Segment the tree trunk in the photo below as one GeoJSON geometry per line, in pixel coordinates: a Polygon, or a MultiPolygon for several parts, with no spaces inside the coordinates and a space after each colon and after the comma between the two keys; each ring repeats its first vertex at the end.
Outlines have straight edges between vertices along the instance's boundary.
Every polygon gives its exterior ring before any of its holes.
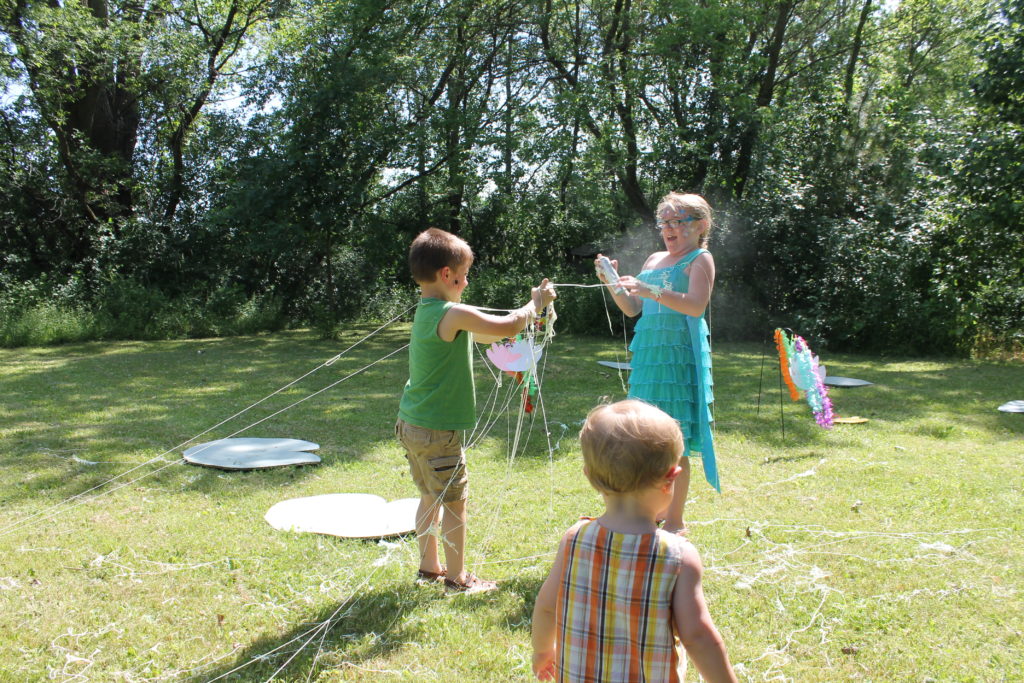
{"type": "Polygon", "coordinates": [[[759,81],[759,87],[755,102],[755,110],[739,137],[738,154],[731,185],[734,198],[739,199],[743,193],[750,174],[754,149],[760,133],[760,110],[770,105],[773,98],[777,72],[785,39],[785,34],[794,9],[798,0],[785,0],[779,4],[771,39],[764,50],[767,66],[759,81]]]}
{"type": "Polygon", "coordinates": [[[872,0],[865,0],[859,19],[846,69],[844,83],[844,104],[848,106],[852,98],[856,68],[859,55],[863,45],[863,30],[871,11],[872,0]]]}

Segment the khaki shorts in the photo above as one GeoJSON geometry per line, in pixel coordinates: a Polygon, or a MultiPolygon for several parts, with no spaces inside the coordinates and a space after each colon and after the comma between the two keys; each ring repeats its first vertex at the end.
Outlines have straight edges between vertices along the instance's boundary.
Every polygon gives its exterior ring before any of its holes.
{"type": "Polygon", "coordinates": [[[468,493],[468,474],[459,431],[442,431],[416,426],[399,419],[395,427],[396,436],[405,448],[413,479],[422,495],[427,495],[445,502],[453,502],[467,499],[468,493]]]}

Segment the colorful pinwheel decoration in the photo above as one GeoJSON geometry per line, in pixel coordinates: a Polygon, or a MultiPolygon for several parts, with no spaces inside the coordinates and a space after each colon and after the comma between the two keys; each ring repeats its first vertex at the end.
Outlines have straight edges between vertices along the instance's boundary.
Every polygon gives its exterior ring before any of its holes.
{"type": "Polygon", "coordinates": [[[553,326],[556,316],[552,304],[540,315],[525,333],[493,343],[486,351],[486,355],[496,367],[513,377],[517,383],[523,385],[523,404],[526,412],[531,414],[534,408],[533,399],[537,397],[538,387],[535,377],[536,368],[543,354],[543,348],[554,334],[553,326]]]}
{"type": "Polygon", "coordinates": [[[833,425],[833,409],[824,380],[826,374],[825,367],[819,363],[818,357],[812,353],[806,341],[797,334],[776,328],[774,335],[779,355],[780,371],[786,383],[792,400],[797,402],[800,398],[800,392],[803,391],[805,399],[810,407],[818,424],[826,429],[833,425]]]}

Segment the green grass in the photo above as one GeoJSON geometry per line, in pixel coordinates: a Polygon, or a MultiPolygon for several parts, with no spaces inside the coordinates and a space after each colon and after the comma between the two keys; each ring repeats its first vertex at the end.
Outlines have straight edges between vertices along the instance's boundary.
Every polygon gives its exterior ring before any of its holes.
{"type": "MultiPolygon", "coordinates": [[[[282,387],[365,335],[372,328],[358,328],[333,345],[303,331],[245,338],[145,343],[96,343],[0,352],[0,680],[207,681],[239,668],[228,680],[277,680],[529,681],[529,614],[561,532],[580,515],[599,513],[600,502],[582,476],[575,434],[589,407],[624,395],[618,375],[594,361],[625,359],[621,339],[558,336],[549,350],[542,391],[552,449],[538,421],[515,458],[509,456],[510,421],[504,416],[470,455],[469,560],[474,572],[503,583],[497,594],[447,597],[436,587],[414,585],[415,540],[407,537],[383,543],[277,532],[262,519],[269,506],[289,498],[336,492],[371,492],[392,499],[416,495],[391,429],[406,371],[404,352],[244,432],[245,436],[288,436],[320,443],[321,466],[230,473],[180,464],[180,444],[282,387]]],[[[769,355],[757,414],[762,347],[719,344],[715,353],[717,440],[723,492],[714,494],[696,469],[687,516],[706,567],[705,592],[741,680],[998,681],[1024,677],[1024,550],[1024,415],[996,412],[1003,401],[1024,398],[1024,366],[976,361],[891,359],[825,354],[831,373],[870,379],[875,387],[831,390],[837,414],[867,416],[869,423],[820,430],[804,404],[786,403],[782,438],[776,368],[769,355]]],[[[199,440],[225,437],[301,399],[405,344],[405,327],[379,334],[340,359],[199,440]]],[[[478,361],[478,395],[482,405],[495,382],[478,361]]]]}

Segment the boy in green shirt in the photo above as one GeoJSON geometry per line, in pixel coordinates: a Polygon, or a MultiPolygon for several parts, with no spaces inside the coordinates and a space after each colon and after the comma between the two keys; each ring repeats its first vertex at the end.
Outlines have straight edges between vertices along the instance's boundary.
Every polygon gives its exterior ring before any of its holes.
{"type": "Polygon", "coordinates": [[[496,589],[496,582],[484,581],[465,570],[467,473],[461,431],[474,428],[476,418],[471,342],[488,343],[517,334],[555,298],[554,288],[546,278],[532,291],[529,303],[505,316],[490,315],[460,303],[474,255],[466,241],[443,230],[431,228],[418,235],[410,246],[409,264],[414,279],[420,287],[421,297],[414,319],[409,350],[410,375],[401,400],[396,434],[406,450],[411,473],[421,495],[415,523],[420,552],[419,579],[443,580],[449,590],[474,593],[496,589]],[[437,536],[431,532],[439,522],[447,567],[440,565],[437,536]]]}

